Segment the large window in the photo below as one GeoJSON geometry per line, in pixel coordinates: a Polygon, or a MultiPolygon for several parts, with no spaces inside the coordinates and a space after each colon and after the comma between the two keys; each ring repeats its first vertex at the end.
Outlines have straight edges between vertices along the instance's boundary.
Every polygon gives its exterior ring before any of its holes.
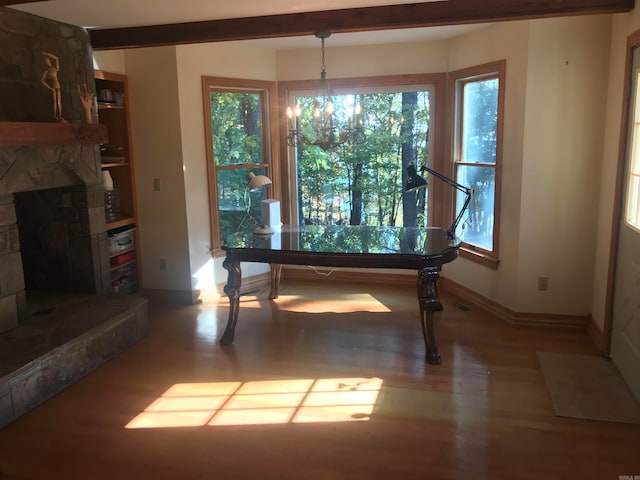
{"type": "MultiPolygon", "coordinates": [[[[488,265],[497,266],[498,256],[498,230],[500,171],[502,144],[501,134],[502,130],[504,91],[504,61],[451,73],[451,87],[454,94],[453,165],[455,178],[457,182],[473,189],[472,200],[456,232],[463,242],[463,249],[470,257],[485,261],[488,265]]],[[[454,202],[454,209],[457,215],[465,200],[463,193],[457,193],[454,202]]]]}
{"type": "Polygon", "coordinates": [[[203,77],[203,99],[205,115],[209,188],[212,251],[219,249],[226,236],[249,224],[259,224],[261,215],[261,201],[271,195],[267,188],[253,192],[248,189],[248,173],[273,177],[271,143],[272,135],[269,118],[270,105],[275,97],[275,83],[266,82],[208,77],[203,77]]]}
{"type": "MultiPolygon", "coordinates": [[[[419,170],[422,165],[435,167],[436,149],[434,132],[436,128],[436,86],[443,76],[425,75],[387,78],[330,81],[334,92],[333,103],[338,121],[346,124],[355,104],[361,105],[364,128],[367,139],[363,145],[355,145],[324,151],[320,147],[301,145],[289,151],[290,175],[296,180],[290,184],[290,201],[291,221],[303,224],[335,224],[399,226],[424,226],[433,224],[433,207],[429,205],[432,190],[404,193],[407,165],[414,164],[419,170]]],[[[313,122],[312,114],[316,91],[304,88],[301,82],[284,82],[289,103],[299,105],[303,113],[300,118],[301,130],[312,130],[313,122]]]]}

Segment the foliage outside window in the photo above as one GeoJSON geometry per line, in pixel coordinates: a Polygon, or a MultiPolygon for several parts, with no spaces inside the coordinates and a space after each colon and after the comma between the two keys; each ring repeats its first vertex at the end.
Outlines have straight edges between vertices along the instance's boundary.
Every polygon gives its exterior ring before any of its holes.
{"type": "Polygon", "coordinates": [[[268,192],[264,189],[251,193],[247,188],[249,172],[272,177],[271,160],[269,110],[270,91],[275,87],[272,82],[249,81],[219,78],[203,77],[203,97],[205,112],[211,224],[212,250],[218,249],[222,246],[227,235],[234,233],[244,226],[258,224],[261,220],[261,201],[266,198],[268,192]]]}
{"type": "MultiPolygon", "coordinates": [[[[470,205],[457,229],[456,234],[463,242],[463,248],[474,252],[474,256],[484,258],[488,264],[497,266],[498,252],[498,241],[499,187],[502,141],[501,137],[504,88],[504,61],[453,73],[452,77],[454,93],[454,174],[457,182],[474,190],[470,205]]],[[[460,192],[455,195],[454,208],[457,215],[464,203],[466,197],[460,192]]]]}
{"type": "MultiPolygon", "coordinates": [[[[344,87],[332,98],[338,122],[346,124],[355,104],[361,104],[366,138],[365,144],[339,147],[333,151],[324,151],[318,147],[302,145],[295,150],[296,193],[292,195],[292,216],[299,224],[340,224],[386,226],[429,226],[427,190],[404,194],[406,179],[406,166],[413,163],[419,166],[432,164],[434,148],[430,141],[434,120],[433,84],[403,85],[399,82],[394,85],[344,87]]],[[[307,136],[313,133],[312,106],[315,98],[312,92],[296,91],[296,95],[289,95],[290,101],[301,105],[300,127],[307,136]]]]}

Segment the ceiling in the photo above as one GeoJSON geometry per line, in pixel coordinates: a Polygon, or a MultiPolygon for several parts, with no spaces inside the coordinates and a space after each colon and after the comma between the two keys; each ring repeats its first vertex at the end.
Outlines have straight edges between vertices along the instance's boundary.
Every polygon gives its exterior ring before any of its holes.
{"type": "Polygon", "coordinates": [[[85,27],[91,31],[91,39],[94,49],[127,48],[139,46],[233,40],[255,38],[275,49],[317,47],[318,41],[313,35],[314,31],[327,29],[334,32],[326,46],[392,43],[450,38],[484,26],[489,21],[589,13],[611,13],[632,10],[635,0],[494,0],[429,0],[411,3],[405,0],[92,0],[4,1],[0,0],[0,4],[62,22],[85,27]]]}
{"type": "MultiPolygon", "coordinates": [[[[117,28],[228,19],[256,16],[275,15],[329,10],[407,4],[406,0],[206,0],[135,0],[136,9],[131,8],[132,0],[52,0],[40,1],[10,6],[12,8],[62,22],[91,29],[117,28]]],[[[335,34],[327,42],[327,46],[363,45],[446,39],[483,27],[484,25],[473,24],[385,30],[372,32],[343,33],[335,34]]],[[[315,37],[309,35],[301,37],[283,37],[258,40],[264,45],[276,49],[301,48],[313,48],[318,46],[318,41],[315,37]]],[[[429,0],[434,2],[448,0],[429,0]]]]}
{"type": "Polygon", "coordinates": [[[28,3],[12,7],[28,12],[60,21],[89,28],[115,28],[135,26],[166,24],[260,16],[287,14],[318,11],[405,4],[408,0],[179,0],[54,0],[28,3]]]}

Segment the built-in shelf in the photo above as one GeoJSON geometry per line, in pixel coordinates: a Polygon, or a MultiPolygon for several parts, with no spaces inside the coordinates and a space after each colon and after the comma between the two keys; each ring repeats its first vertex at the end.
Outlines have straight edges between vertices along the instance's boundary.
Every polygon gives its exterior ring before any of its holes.
{"type": "Polygon", "coordinates": [[[125,218],[119,219],[115,221],[107,223],[106,228],[107,226],[107,230],[111,230],[123,227],[123,226],[134,225],[135,223],[135,218],[131,217],[127,217],[129,218],[125,218]]]}
{"type": "Polygon", "coordinates": [[[106,228],[111,241],[120,242],[110,256],[116,257],[129,252],[134,258],[131,262],[113,266],[111,279],[114,292],[122,294],[136,293],[141,288],[140,273],[136,264],[141,259],[138,236],[135,182],[135,162],[131,140],[128,84],[126,76],[102,71],[95,71],[96,90],[99,98],[113,98],[116,102],[106,102],[98,100],[98,115],[100,124],[105,125],[109,133],[109,142],[100,146],[102,171],[107,171],[112,178],[114,189],[117,193],[112,204],[105,203],[105,217],[110,219],[117,215],[115,220],[107,222],[106,228]],[[129,250],[117,250],[125,245],[132,245],[129,250]]]}
{"type": "MultiPolygon", "coordinates": [[[[117,265],[111,265],[110,267],[110,271],[113,272],[117,272],[125,267],[127,267],[133,265],[137,263],[137,261],[134,257],[134,259],[117,265]]],[[[138,271],[136,270],[132,270],[123,275],[124,276],[129,276],[134,274],[138,271]]]]}
{"type": "Polygon", "coordinates": [[[125,110],[125,107],[122,105],[118,105],[106,103],[102,103],[98,102],[98,108],[99,110],[106,109],[121,110],[125,110]]]}
{"type": "MultiPolygon", "coordinates": [[[[111,253],[110,253],[109,257],[112,258],[131,252],[135,252],[136,251],[135,247],[133,247],[128,249],[111,253]]],[[[129,263],[133,263],[137,260],[134,257],[134,259],[130,261],[120,265],[112,265],[112,270],[116,268],[119,268],[129,263]]]]}
{"type": "Polygon", "coordinates": [[[123,163],[102,163],[101,166],[103,169],[106,168],[128,167],[129,167],[129,164],[126,162],[123,163]]]}

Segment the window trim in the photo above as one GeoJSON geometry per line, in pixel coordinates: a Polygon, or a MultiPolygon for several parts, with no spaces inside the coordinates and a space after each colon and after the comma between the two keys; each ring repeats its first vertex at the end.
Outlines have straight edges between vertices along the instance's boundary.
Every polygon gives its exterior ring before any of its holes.
{"type": "MultiPolygon", "coordinates": [[[[221,248],[220,236],[218,195],[217,188],[217,171],[213,154],[212,125],[210,102],[210,91],[233,91],[251,93],[263,93],[265,101],[262,110],[264,126],[262,130],[263,138],[263,164],[258,165],[250,164],[242,164],[242,168],[266,168],[267,174],[273,183],[270,188],[270,198],[279,198],[279,166],[276,160],[279,147],[278,121],[277,123],[278,94],[276,82],[268,81],[206,76],[201,76],[204,120],[209,212],[210,236],[210,253],[215,258],[226,255],[221,248]]],[[[221,170],[230,167],[221,165],[221,170]]]]}
{"type": "MultiPolygon", "coordinates": [[[[465,84],[475,80],[497,78],[499,83],[498,92],[496,146],[495,175],[495,187],[493,231],[493,250],[489,251],[478,246],[462,242],[460,249],[460,256],[494,269],[498,268],[500,262],[499,258],[501,207],[501,190],[503,155],[504,110],[505,97],[506,60],[501,60],[449,72],[448,83],[450,114],[450,158],[448,170],[455,180],[457,172],[456,164],[464,165],[468,163],[458,161],[461,157],[462,144],[458,133],[462,130],[461,99],[460,93],[465,84]]],[[[454,216],[455,198],[453,194],[449,197],[448,206],[449,215],[454,216]]]]}

